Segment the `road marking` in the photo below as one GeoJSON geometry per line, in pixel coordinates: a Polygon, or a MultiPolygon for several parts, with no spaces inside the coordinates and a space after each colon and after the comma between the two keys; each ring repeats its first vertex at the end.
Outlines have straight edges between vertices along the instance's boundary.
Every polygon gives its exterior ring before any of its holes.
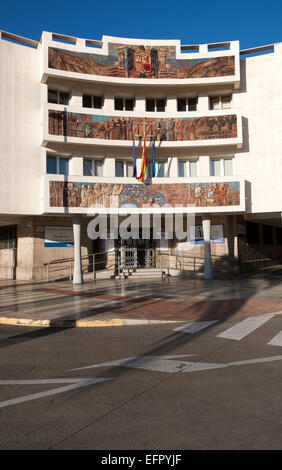
{"type": "Polygon", "coordinates": [[[174,331],[178,332],[187,333],[193,334],[205,328],[207,328],[213,324],[217,323],[220,321],[218,320],[215,320],[211,321],[194,321],[179,327],[173,330],[174,331]]]}
{"type": "Polygon", "coordinates": [[[250,317],[244,320],[232,327],[217,335],[216,337],[235,340],[240,340],[251,333],[256,329],[265,323],[272,318],[275,314],[267,314],[254,317],[250,317]]]}
{"type": "Polygon", "coordinates": [[[184,360],[179,361],[171,360],[174,359],[191,356],[196,356],[193,354],[191,355],[179,355],[157,356],[138,356],[130,357],[119,360],[97,364],[94,364],[75,369],[72,369],[72,371],[81,370],[92,368],[113,366],[116,367],[118,366],[131,368],[142,369],[161,372],[166,372],[171,373],[179,371],[188,364],[184,360]]]}
{"type": "Polygon", "coordinates": [[[105,367],[113,366],[147,370],[160,372],[173,373],[177,372],[186,373],[214,369],[227,368],[232,366],[236,366],[263,363],[282,360],[282,355],[276,356],[259,358],[242,361],[238,361],[227,363],[217,363],[195,362],[190,362],[183,360],[174,360],[183,357],[183,358],[196,355],[182,355],[160,356],[140,356],[130,357],[114,361],[86,366],[71,370],[80,370],[92,368],[105,367]]]}
{"type": "Polygon", "coordinates": [[[2,408],[13,405],[53,395],[60,393],[69,391],[106,381],[111,380],[111,378],[86,379],[84,378],[66,378],[64,379],[52,379],[30,380],[0,380],[0,385],[42,385],[60,383],[71,383],[71,385],[65,385],[65,386],[41,392],[23,396],[13,399],[7,400],[0,402],[0,408],[2,408]]]}
{"type": "Polygon", "coordinates": [[[280,331],[277,335],[270,340],[267,344],[277,346],[282,346],[282,331],[280,331]]]}

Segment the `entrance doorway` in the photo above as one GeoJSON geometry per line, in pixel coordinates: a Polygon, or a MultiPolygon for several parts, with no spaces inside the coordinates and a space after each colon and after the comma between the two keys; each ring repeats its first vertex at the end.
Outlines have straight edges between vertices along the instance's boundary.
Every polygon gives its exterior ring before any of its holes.
{"type": "Polygon", "coordinates": [[[153,242],[152,231],[151,231],[149,240],[142,238],[142,230],[140,229],[139,235],[139,239],[134,239],[130,238],[126,240],[119,238],[115,240],[115,244],[116,258],[117,266],[124,268],[146,268],[155,267],[156,263],[155,256],[155,251],[153,242]]]}

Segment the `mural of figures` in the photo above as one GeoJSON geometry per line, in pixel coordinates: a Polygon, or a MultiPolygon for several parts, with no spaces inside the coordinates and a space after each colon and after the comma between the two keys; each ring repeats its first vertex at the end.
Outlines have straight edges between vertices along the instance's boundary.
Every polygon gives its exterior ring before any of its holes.
{"type": "Polygon", "coordinates": [[[147,141],[151,141],[155,135],[157,141],[182,141],[233,138],[237,138],[237,119],[236,115],[228,115],[208,117],[207,116],[196,118],[147,118],[107,116],[86,114],[70,113],[62,111],[49,110],[49,134],[54,135],[59,135],[71,137],[117,140],[132,140],[132,135],[134,134],[135,139],[142,139],[144,130],[147,141]]]}
{"type": "Polygon", "coordinates": [[[227,56],[212,58],[186,59],[176,59],[176,48],[173,46],[152,47],[148,46],[131,46],[119,44],[108,43],[109,51],[108,56],[92,53],[85,53],[54,48],[49,48],[49,68],[73,72],[113,77],[154,79],[161,78],[169,79],[206,78],[222,76],[229,76],[235,74],[235,60],[234,56],[227,56]]]}
{"type": "Polygon", "coordinates": [[[167,204],[173,207],[179,206],[186,207],[194,206],[201,207],[236,206],[240,205],[240,182],[202,183],[181,183],[151,184],[147,185],[139,184],[85,183],[72,183],[56,181],[50,181],[50,207],[85,207],[98,206],[108,208],[120,208],[128,206],[133,206],[138,208],[151,206],[162,207],[167,204]]]}

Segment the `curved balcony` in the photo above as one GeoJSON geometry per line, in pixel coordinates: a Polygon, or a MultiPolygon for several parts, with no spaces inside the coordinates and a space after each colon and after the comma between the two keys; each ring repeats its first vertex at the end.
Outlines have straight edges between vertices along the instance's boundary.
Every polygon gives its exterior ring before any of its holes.
{"type": "Polygon", "coordinates": [[[41,194],[44,194],[42,212],[47,213],[63,213],[92,215],[98,213],[115,213],[120,215],[130,213],[203,213],[207,212],[216,213],[244,212],[246,210],[245,189],[246,181],[241,177],[214,177],[180,178],[153,178],[146,184],[138,183],[135,178],[121,178],[74,176],[53,175],[47,174],[42,177],[43,190],[41,194]]]}
{"type": "Polygon", "coordinates": [[[201,114],[197,112],[185,117],[163,117],[156,113],[156,117],[140,117],[117,114],[113,115],[95,114],[89,114],[74,112],[69,112],[61,105],[45,105],[44,113],[42,145],[46,145],[50,142],[56,142],[68,144],[73,144],[127,147],[132,147],[134,138],[136,145],[142,145],[144,134],[147,142],[152,144],[154,138],[158,147],[196,147],[225,145],[241,147],[243,142],[242,131],[242,117],[238,112],[231,110],[224,110],[210,111],[201,114]]]}
{"type": "Polygon", "coordinates": [[[232,84],[238,89],[240,79],[239,41],[233,41],[225,43],[182,46],[179,40],[152,40],[130,39],[103,36],[103,41],[96,41],[70,37],[57,34],[44,32],[42,37],[43,57],[42,82],[46,83],[49,77],[65,78],[91,82],[134,85],[183,85],[232,84]]]}

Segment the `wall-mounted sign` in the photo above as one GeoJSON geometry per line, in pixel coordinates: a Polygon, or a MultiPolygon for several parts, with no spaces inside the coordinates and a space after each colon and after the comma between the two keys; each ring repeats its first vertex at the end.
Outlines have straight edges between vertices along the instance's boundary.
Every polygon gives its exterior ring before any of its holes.
{"type": "Polygon", "coordinates": [[[73,234],[73,228],[71,227],[45,227],[45,234],[44,247],[73,247],[74,245],[73,234]]]}
{"type": "MultiPolygon", "coordinates": [[[[225,242],[224,231],[224,225],[222,224],[217,224],[219,225],[213,224],[215,225],[211,225],[211,244],[224,244],[225,242]]],[[[204,240],[203,229],[202,225],[196,225],[190,227],[190,243],[195,244],[204,244],[204,240]]]]}

